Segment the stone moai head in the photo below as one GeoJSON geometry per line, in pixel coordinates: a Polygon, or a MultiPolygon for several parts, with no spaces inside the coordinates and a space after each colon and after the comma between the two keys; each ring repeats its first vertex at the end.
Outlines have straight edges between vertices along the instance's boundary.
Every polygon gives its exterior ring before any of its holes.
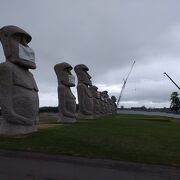
{"type": "Polygon", "coordinates": [[[96,90],[98,90],[98,87],[97,87],[93,85],[94,86],[90,86],[89,88],[92,94],[93,98],[93,111],[95,116],[96,116],[100,115],[101,111],[100,98],[100,93],[96,90]]]}
{"type": "Polygon", "coordinates": [[[30,69],[35,69],[36,67],[35,60],[35,56],[34,52],[28,45],[32,38],[31,37],[27,32],[20,28],[16,26],[4,26],[4,27],[0,29],[0,39],[4,50],[5,58],[6,56],[6,61],[9,61],[15,64],[17,64],[25,68],[30,69]]]}
{"type": "Polygon", "coordinates": [[[116,103],[116,99],[117,100],[115,96],[111,96],[112,101],[115,103],[116,103]]]}
{"type": "Polygon", "coordinates": [[[102,94],[104,98],[104,100],[107,104],[107,99],[109,96],[108,95],[108,91],[103,91],[102,94]]]}
{"type": "Polygon", "coordinates": [[[62,84],[69,87],[74,87],[75,85],[75,77],[71,74],[72,66],[69,64],[64,62],[62,63],[56,64],[54,67],[54,69],[56,73],[58,80],[58,84],[62,84]]]}
{"type": "Polygon", "coordinates": [[[79,64],[75,66],[74,69],[77,75],[78,80],[78,84],[82,83],[88,86],[88,85],[91,86],[92,84],[91,80],[91,76],[89,75],[87,71],[89,71],[89,69],[86,65],[82,64],[79,64]]]}
{"type": "Polygon", "coordinates": [[[104,98],[105,106],[105,113],[108,113],[108,99],[109,95],[108,97],[108,91],[103,91],[102,94],[104,98]]]}
{"type": "Polygon", "coordinates": [[[113,110],[114,113],[117,113],[117,107],[116,100],[117,100],[115,96],[111,96],[111,100],[112,100],[114,105],[113,110]]]}
{"type": "Polygon", "coordinates": [[[91,91],[94,98],[99,99],[100,97],[100,95],[98,91],[97,91],[98,89],[99,88],[93,85],[89,87],[91,91]]]}

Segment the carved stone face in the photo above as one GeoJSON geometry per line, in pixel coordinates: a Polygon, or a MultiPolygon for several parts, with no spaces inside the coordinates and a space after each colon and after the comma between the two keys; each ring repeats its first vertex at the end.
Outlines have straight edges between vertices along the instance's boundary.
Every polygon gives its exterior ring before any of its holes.
{"type": "Polygon", "coordinates": [[[97,98],[100,99],[101,95],[99,94],[101,94],[98,90],[97,93],[97,98]]]}
{"type": "Polygon", "coordinates": [[[28,44],[31,40],[31,36],[26,32],[18,27],[14,26],[6,26],[0,29],[0,37],[1,41],[4,51],[6,58],[6,60],[19,65],[25,68],[29,69],[35,69],[36,67],[35,60],[35,56],[34,52],[28,45],[28,44]]]}
{"type": "Polygon", "coordinates": [[[105,101],[107,102],[107,98],[109,97],[108,92],[109,91],[103,91],[102,93],[102,97],[103,96],[105,101]]]}
{"type": "Polygon", "coordinates": [[[97,92],[98,88],[99,87],[94,86],[90,86],[89,89],[91,90],[93,97],[94,97],[98,99],[100,98],[100,95],[98,91],[97,92]]]}
{"type": "Polygon", "coordinates": [[[71,87],[75,86],[75,77],[71,74],[72,66],[70,64],[63,62],[65,63],[60,63],[55,65],[54,68],[57,75],[59,85],[60,84],[65,84],[63,85],[71,87]]]}
{"type": "Polygon", "coordinates": [[[115,103],[116,101],[116,97],[115,96],[111,96],[112,101],[115,103]]]}
{"type": "Polygon", "coordinates": [[[88,73],[87,71],[89,71],[89,68],[83,64],[78,64],[80,65],[76,65],[74,69],[77,75],[78,79],[78,83],[82,83],[90,86],[92,85],[91,78],[91,77],[88,73]]]}

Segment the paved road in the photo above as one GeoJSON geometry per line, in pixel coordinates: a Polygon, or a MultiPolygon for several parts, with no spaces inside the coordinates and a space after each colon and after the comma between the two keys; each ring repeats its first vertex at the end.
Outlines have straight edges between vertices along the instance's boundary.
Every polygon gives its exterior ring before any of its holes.
{"type": "Polygon", "coordinates": [[[0,150],[0,180],[180,180],[180,169],[175,167],[170,167],[154,165],[149,165],[116,161],[106,160],[101,160],[82,158],[76,157],[49,155],[41,154],[26,152],[6,151],[0,150]]]}
{"type": "Polygon", "coordinates": [[[117,110],[118,114],[137,114],[151,116],[156,116],[171,117],[176,119],[180,119],[180,115],[179,114],[175,114],[162,112],[152,112],[144,111],[130,110],[118,110],[118,112],[117,110]]]}

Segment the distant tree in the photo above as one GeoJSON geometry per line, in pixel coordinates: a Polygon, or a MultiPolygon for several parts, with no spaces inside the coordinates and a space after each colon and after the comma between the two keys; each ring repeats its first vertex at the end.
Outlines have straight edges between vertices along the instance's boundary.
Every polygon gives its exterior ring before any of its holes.
{"type": "Polygon", "coordinates": [[[143,110],[146,110],[147,109],[145,105],[141,106],[142,111],[143,110]]]}
{"type": "Polygon", "coordinates": [[[57,113],[58,111],[58,107],[53,107],[47,106],[49,107],[40,107],[39,110],[40,113],[45,112],[53,113],[57,113]]]}
{"type": "Polygon", "coordinates": [[[175,112],[176,114],[180,108],[180,101],[178,96],[178,92],[172,92],[171,97],[170,96],[171,103],[170,107],[171,111],[175,112]]]}

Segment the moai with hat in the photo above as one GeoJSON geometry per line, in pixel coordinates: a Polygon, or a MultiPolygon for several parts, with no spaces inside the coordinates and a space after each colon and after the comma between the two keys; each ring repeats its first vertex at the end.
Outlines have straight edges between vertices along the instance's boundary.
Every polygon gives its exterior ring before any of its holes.
{"type": "Polygon", "coordinates": [[[102,95],[104,100],[104,108],[105,112],[103,113],[108,114],[108,100],[107,102],[108,95],[108,91],[102,91],[102,95]]]}
{"type": "Polygon", "coordinates": [[[108,100],[110,107],[110,113],[113,114],[114,114],[114,103],[111,98],[108,98],[108,100]]]}
{"type": "Polygon", "coordinates": [[[3,118],[0,125],[0,134],[11,135],[21,134],[25,134],[30,133],[37,130],[37,127],[39,106],[38,89],[34,78],[32,74],[28,69],[36,69],[35,58],[34,52],[28,45],[32,38],[27,32],[20,28],[16,26],[6,26],[0,29],[0,41],[1,41],[6,59],[6,62],[0,64],[0,102],[2,114],[3,118]]]}
{"type": "Polygon", "coordinates": [[[111,99],[113,103],[113,113],[117,113],[117,107],[116,100],[117,100],[115,96],[111,96],[111,99]]]}
{"type": "Polygon", "coordinates": [[[112,110],[112,102],[111,97],[110,99],[108,92],[107,95],[107,100],[108,110],[108,114],[112,114],[113,113],[112,110]]]}
{"type": "Polygon", "coordinates": [[[90,86],[89,88],[92,93],[93,99],[93,113],[94,117],[99,117],[101,113],[100,110],[100,95],[98,91],[97,92],[98,88],[99,87],[97,87],[93,85],[94,86],[90,86]]]}
{"type": "Polygon", "coordinates": [[[91,76],[88,73],[89,69],[86,65],[82,64],[79,64],[74,67],[78,80],[77,90],[78,96],[79,107],[78,110],[78,118],[83,119],[93,119],[93,97],[91,92],[89,88],[92,84],[91,80],[91,76]]]}
{"type": "Polygon", "coordinates": [[[64,62],[64,63],[55,64],[54,69],[57,76],[58,82],[58,91],[59,109],[59,117],[58,122],[63,123],[72,123],[76,121],[76,101],[75,97],[72,92],[70,88],[75,86],[75,77],[71,74],[72,66],[69,64],[64,62]]]}
{"type": "Polygon", "coordinates": [[[101,114],[104,115],[106,114],[106,109],[105,102],[104,93],[102,92],[100,92],[100,104],[101,110],[101,114]]]}

